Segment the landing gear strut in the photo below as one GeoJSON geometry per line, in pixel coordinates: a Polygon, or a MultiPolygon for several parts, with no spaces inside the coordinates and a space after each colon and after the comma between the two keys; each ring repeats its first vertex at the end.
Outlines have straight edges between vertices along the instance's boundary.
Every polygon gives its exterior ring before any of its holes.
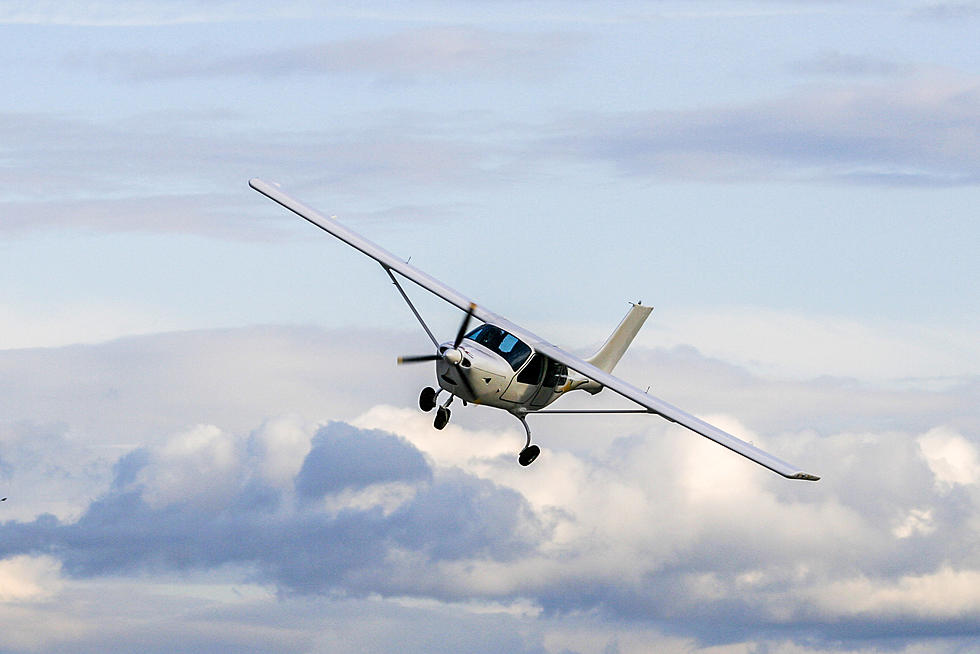
{"type": "MultiPolygon", "coordinates": [[[[426,387],[421,390],[419,401],[419,406],[422,411],[427,412],[431,411],[436,405],[437,398],[441,391],[437,391],[430,387],[426,387]]],[[[451,414],[449,407],[455,396],[450,395],[449,399],[437,409],[434,421],[434,429],[441,430],[448,424],[451,414]]]]}
{"type": "Polygon", "coordinates": [[[521,466],[529,466],[540,455],[540,448],[536,445],[531,445],[531,434],[530,429],[523,416],[517,416],[526,430],[526,444],[519,454],[518,460],[521,466]]]}

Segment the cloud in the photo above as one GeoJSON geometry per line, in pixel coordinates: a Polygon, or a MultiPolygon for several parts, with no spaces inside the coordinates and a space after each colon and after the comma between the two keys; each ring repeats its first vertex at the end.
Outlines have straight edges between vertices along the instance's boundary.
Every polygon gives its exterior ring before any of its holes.
{"type": "Polygon", "coordinates": [[[239,240],[281,238],[285,231],[244,190],[243,181],[261,171],[274,171],[278,179],[295,179],[297,194],[306,186],[328,190],[349,219],[430,220],[460,215],[462,190],[472,192],[512,185],[538,168],[561,162],[615,164],[602,170],[603,178],[742,182],[767,181],[909,186],[973,185],[980,179],[980,92],[975,78],[928,71],[879,83],[851,83],[804,89],[783,97],[735,107],[716,106],[684,111],[650,111],[630,114],[600,113],[557,116],[546,125],[512,121],[491,123],[481,114],[398,111],[338,118],[327,127],[289,131],[266,128],[243,132],[233,112],[146,114],[112,122],[10,113],[0,115],[0,136],[15,167],[0,168],[0,180],[9,190],[0,206],[5,216],[0,231],[11,235],[66,228],[91,233],[138,232],[196,234],[239,240]]]}
{"type": "Polygon", "coordinates": [[[980,483],[980,455],[976,446],[961,435],[947,428],[936,428],[919,438],[918,442],[939,487],[950,490],[957,485],[975,485],[980,483]]]}
{"type": "Polygon", "coordinates": [[[431,480],[432,472],[419,451],[400,438],[383,432],[372,432],[366,435],[348,425],[334,422],[319,430],[296,478],[296,488],[301,497],[308,499],[319,499],[327,494],[352,489],[362,489],[373,484],[391,482],[417,483],[431,480]]]}
{"type": "Polygon", "coordinates": [[[34,602],[46,599],[56,594],[60,589],[60,564],[55,558],[47,556],[16,556],[0,560],[0,604],[16,602],[34,602]]]}
{"type": "MultiPolygon", "coordinates": [[[[409,428],[402,437],[336,423],[310,435],[312,446],[296,478],[297,498],[262,481],[263,465],[250,437],[233,437],[205,426],[171,436],[160,444],[127,456],[117,465],[112,489],[71,523],[44,516],[1,526],[3,554],[56,556],[65,574],[77,579],[135,574],[216,570],[228,566],[252,569],[254,579],[290,595],[340,592],[359,596],[418,597],[450,602],[478,599],[505,604],[528,598],[550,615],[597,611],[616,619],[643,624],[650,622],[711,642],[735,642],[773,628],[793,631],[793,624],[803,619],[807,632],[832,633],[832,624],[857,617],[890,621],[899,616],[915,629],[941,634],[943,619],[972,618],[978,611],[970,575],[978,574],[969,546],[951,552],[947,542],[972,542],[976,525],[963,519],[980,509],[980,492],[947,504],[914,435],[841,435],[799,443],[826,473],[821,484],[801,487],[756,470],[722,449],[673,427],[647,422],[643,435],[618,440],[607,450],[583,457],[560,451],[546,451],[537,477],[516,466],[510,456],[472,459],[461,469],[423,463],[422,452],[410,443],[427,436],[409,428]],[[393,505],[365,502],[365,495],[341,508],[310,502],[304,484],[341,474],[340,480],[317,488],[316,497],[343,497],[353,484],[359,490],[398,482],[413,487],[393,505]],[[895,535],[895,526],[910,506],[925,506],[932,528],[895,535]],[[404,454],[402,458],[381,454],[386,464],[362,472],[355,468],[373,451],[404,454]],[[943,606],[936,600],[939,587],[963,588],[959,601],[943,606]],[[187,488],[188,479],[213,481],[213,487],[187,488]],[[718,622],[740,626],[718,632],[718,622]],[[849,602],[831,601],[845,591],[849,602]]],[[[777,451],[792,450],[787,438],[767,439],[764,445],[777,451]]],[[[900,620],[885,628],[893,637],[912,637],[900,620]]]]}
{"type": "Polygon", "coordinates": [[[756,307],[725,307],[671,312],[669,322],[655,321],[640,337],[641,343],[671,348],[697,342],[705,354],[781,377],[847,377],[885,382],[928,385],[930,379],[937,384],[969,377],[980,368],[980,350],[971,328],[961,329],[942,323],[917,323],[881,319],[857,320],[838,316],[756,307]]]}
{"type": "Polygon", "coordinates": [[[85,510],[91,498],[104,492],[106,481],[119,451],[113,448],[93,448],[80,431],[71,428],[56,419],[46,422],[14,418],[8,410],[4,420],[0,422],[0,497],[8,497],[8,501],[0,503],[0,520],[29,520],[40,514],[53,514],[65,519],[73,519],[85,510]]]}
{"type": "Polygon", "coordinates": [[[938,20],[942,21],[953,20],[961,20],[973,18],[980,15],[980,3],[973,1],[966,2],[937,2],[927,3],[923,6],[914,9],[911,14],[913,18],[929,20],[938,20]]]}
{"type": "Polygon", "coordinates": [[[792,68],[801,73],[811,75],[827,75],[835,77],[889,77],[912,74],[915,70],[914,66],[867,55],[849,54],[837,51],[826,51],[810,59],[797,62],[792,68]]]}
{"type": "MultiPolygon", "coordinates": [[[[436,476],[417,450],[395,436],[377,431],[361,431],[338,422],[318,431],[295,479],[299,504],[290,500],[290,493],[268,485],[262,478],[263,464],[248,438],[236,437],[206,424],[175,434],[154,447],[131,452],[118,463],[110,492],[91,503],[76,522],[62,522],[51,516],[42,516],[30,523],[7,524],[1,550],[8,555],[22,551],[58,553],[68,574],[78,576],[107,575],[145,570],[196,570],[232,564],[256,567],[260,578],[288,592],[326,592],[336,587],[357,594],[372,593],[395,594],[413,578],[411,592],[416,592],[415,566],[433,566],[444,560],[509,558],[532,549],[540,527],[518,494],[462,472],[442,471],[436,476]],[[413,485],[417,493],[387,511],[380,511],[382,502],[348,504],[339,513],[310,505],[308,500],[396,482],[413,485]]],[[[451,592],[435,583],[425,593],[451,592]]]]}
{"type": "MultiPolygon", "coordinates": [[[[213,425],[198,425],[168,439],[164,445],[156,449],[152,461],[138,472],[134,481],[142,487],[142,497],[151,508],[158,508],[185,501],[201,501],[218,506],[225,506],[234,496],[243,473],[241,452],[236,451],[240,446],[236,439],[213,425]]],[[[121,485],[122,479],[117,476],[115,485],[121,485]]],[[[132,476],[121,468],[126,477],[132,476]]]]}
{"type": "Polygon", "coordinates": [[[610,161],[631,175],[734,182],[758,180],[807,181],[905,186],[910,185],[937,186],[970,185],[980,182],[980,124],[980,86],[975,78],[927,74],[889,83],[866,85],[841,85],[803,90],[782,98],[739,107],[649,112],[614,117],[600,116],[567,128],[570,134],[544,141],[553,154],[610,161]]]}
{"type": "Polygon", "coordinates": [[[890,584],[877,584],[867,579],[852,579],[831,584],[817,592],[815,599],[819,608],[834,615],[873,615],[877,617],[894,618],[927,616],[934,619],[945,620],[976,616],[980,611],[980,570],[954,570],[948,567],[943,567],[934,573],[904,576],[890,584]]]}
{"type": "Polygon", "coordinates": [[[289,488],[299,473],[311,448],[311,441],[309,437],[310,427],[299,415],[287,415],[269,419],[258,429],[252,432],[250,438],[250,450],[260,463],[259,472],[263,479],[273,485],[282,488],[289,488]]]}
{"type": "MultiPolygon", "coordinates": [[[[543,455],[528,469],[515,464],[524,435],[516,419],[476,407],[458,408],[449,427],[440,433],[415,407],[375,406],[362,398],[398,397],[381,390],[352,334],[341,339],[350,355],[330,352],[339,339],[300,329],[261,329],[155,336],[98,346],[0,353],[3,375],[18,377],[23,396],[6,396],[5,416],[43,413],[79,426],[50,430],[29,422],[0,432],[0,456],[23,496],[22,476],[67,446],[62,469],[35,473],[32,494],[61,492],[56,478],[98,460],[76,510],[45,516],[42,506],[0,520],[0,562],[23,556],[50,562],[49,606],[118,582],[160,597],[220,597],[222,616],[271,629],[276,617],[293,611],[306,638],[348,610],[362,613],[351,622],[371,631],[370,618],[413,609],[420,629],[437,619],[511,629],[585,652],[600,651],[616,641],[623,652],[670,646],[675,651],[698,651],[712,645],[748,650],[759,644],[789,652],[820,652],[887,640],[900,649],[922,643],[923,634],[943,640],[936,652],[977,631],[975,576],[979,574],[980,494],[970,457],[977,453],[975,396],[955,386],[924,392],[813,380],[777,383],[689,350],[635,351],[623,363],[625,374],[656,368],[676,382],[685,399],[712,403],[704,417],[785,458],[824,475],[819,484],[790,483],[677,426],[644,416],[531,418],[543,455]],[[306,386],[342,389],[310,376],[310,359],[346,380],[343,391],[362,401],[323,405],[330,394],[314,393],[284,416],[266,418],[274,390],[299,377],[306,386]],[[90,400],[110,386],[134,393],[125,409],[90,400]],[[86,369],[89,382],[62,386],[50,379],[86,369]],[[258,353],[247,374],[228,368],[247,351],[258,353]],[[134,425],[113,417],[119,412],[139,416],[144,434],[133,439],[134,425]],[[824,419],[800,419],[800,398],[810,397],[812,415],[824,419]],[[939,602],[943,586],[955,591],[955,602],[939,602]],[[592,641],[577,632],[575,625],[591,624],[592,641]],[[208,378],[209,370],[221,370],[224,383],[208,378]],[[171,584],[170,594],[152,590],[154,584],[171,584]],[[235,599],[236,584],[251,600],[235,599]],[[229,387],[227,379],[256,380],[229,387]]],[[[518,638],[513,651],[541,651],[541,641],[518,638]]],[[[231,634],[217,630],[207,636],[225,643],[231,634]]],[[[111,619],[122,639],[131,630],[111,619]]],[[[163,635],[179,627],[154,623],[163,635]]],[[[299,651],[317,649],[300,637],[299,651]]]]}
{"type": "MultiPolygon", "coordinates": [[[[100,0],[90,0],[70,5],[54,2],[27,2],[20,0],[5,2],[0,12],[0,24],[15,24],[120,27],[175,25],[232,21],[240,19],[243,14],[256,18],[267,6],[260,3],[222,0],[211,2],[202,2],[198,0],[156,0],[152,2],[137,0],[127,0],[119,2],[107,2],[100,0]]],[[[284,2],[279,8],[278,16],[291,14],[309,3],[297,2],[284,2]]]]}
{"type": "Polygon", "coordinates": [[[9,190],[0,206],[5,215],[0,232],[14,237],[43,230],[71,230],[84,233],[127,233],[196,234],[241,241],[284,238],[284,222],[273,217],[245,186],[245,180],[262,171],[274,171],[277,179],[305,180],[295,185],[296,193],[309,185],[330,188],[332,199],[345,207],[345,219],[354,222],[366,220],[430,221],[457,215],[458,207],[451,198],[431,202],[431,188],[485,187],[506,176],[505,167],[488,163],[518,158],[510,139],[488,146],[465,135],[473,121],[422,114],[406,115],[398,112],[376,114],[364,124],[298,132],[260,129],[243,133],[233,126],[234,120],[228,115],[143,115],[111,123],[81,119],[0,114],[0,135],[16,167],[0,168],[0,180],[9,190]],[[378,197],[382,190],[387,202],[365,202],[365,196],[378,197]]]}
{"type": "Polygon", "coordinates": [[[436,26],[398,32],[390,34],[319,43],[231,56],[219,52],[199,51],[164,57],[154,52],[115,52],[72,58],[73,64],[111,72],[124,81],[137,82],[184,78],[204,78],[234,76],[278,77],[296,75],[375,75],[385,82],[412,82],[446,78],[468,81],[475,77],[526,76],[534,77],[544,73],[583,40],[570,34],[530,32],[499,32],[471,26],[436,26]]]}

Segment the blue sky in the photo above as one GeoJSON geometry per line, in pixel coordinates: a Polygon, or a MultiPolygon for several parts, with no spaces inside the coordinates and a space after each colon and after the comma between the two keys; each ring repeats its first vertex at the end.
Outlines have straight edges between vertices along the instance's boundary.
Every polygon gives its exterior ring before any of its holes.
{"type": "MultiPolygon", "coordinates": [[[[395,643],[410,651],[810,653],[836,651],[967,652],[980,624],[980,463],[978,266],[980,186],[980,4],[973,2],[703,2],[536,3],[93,2],[0,4],[0,182],[0,495],[0,651],[163,650],[179,635],[191,651],[387,651],[395,643]],[[432,371],[392,366],[395,356],[424,350],[426,340],[378,267],[248,189],[253,175],[270,180],[502,314],[579,353],[599,344],[634,299],[656,307],[620,371],[624,377],[825,477],[801,489],[657,421],[541,419],[534,428],[545,453],[528,471],[512,461],[523,434],[515,420],[479,409],[455,412],[451,427],[438,435],[412,405],[432,371]]],[[[448,338],[459,322],[454,312],[422,297],[419,305],[448,338]]]]}

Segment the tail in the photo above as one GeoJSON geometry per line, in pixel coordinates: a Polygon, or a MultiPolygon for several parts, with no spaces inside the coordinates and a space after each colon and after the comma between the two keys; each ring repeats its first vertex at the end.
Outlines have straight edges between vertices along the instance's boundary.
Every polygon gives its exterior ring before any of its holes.
{"type": "Polygon", "coordinates": [[[636,303],[632,305],[628,313],[597,353],[590,358],[585,360],[605,372],[611,372],[622,357],[651,312],[653,308],[636,303]]]}

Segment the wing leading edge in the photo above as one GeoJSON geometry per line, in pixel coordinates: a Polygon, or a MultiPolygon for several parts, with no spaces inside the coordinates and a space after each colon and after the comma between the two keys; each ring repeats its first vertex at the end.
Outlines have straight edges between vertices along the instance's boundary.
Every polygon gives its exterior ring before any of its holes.
{"type": "MultiPolygon", "coordinates": [[[[472,312],[476,318],[505,328],[526,341],[539,352],[567,366],[654,413],[683,426],[789,479],[816,481],[820,478],[805,472],[730,434],[664,401],[652,396],[548,342],[525,329],[476,304],[472,312]]],[[[467,297],[330,218],[323,215],[286,194],[277,187],[254,177],[248,182],[252,188],[380,263],[385,268],[396,272],[465,312],[474,303],[467,297]]]]}

